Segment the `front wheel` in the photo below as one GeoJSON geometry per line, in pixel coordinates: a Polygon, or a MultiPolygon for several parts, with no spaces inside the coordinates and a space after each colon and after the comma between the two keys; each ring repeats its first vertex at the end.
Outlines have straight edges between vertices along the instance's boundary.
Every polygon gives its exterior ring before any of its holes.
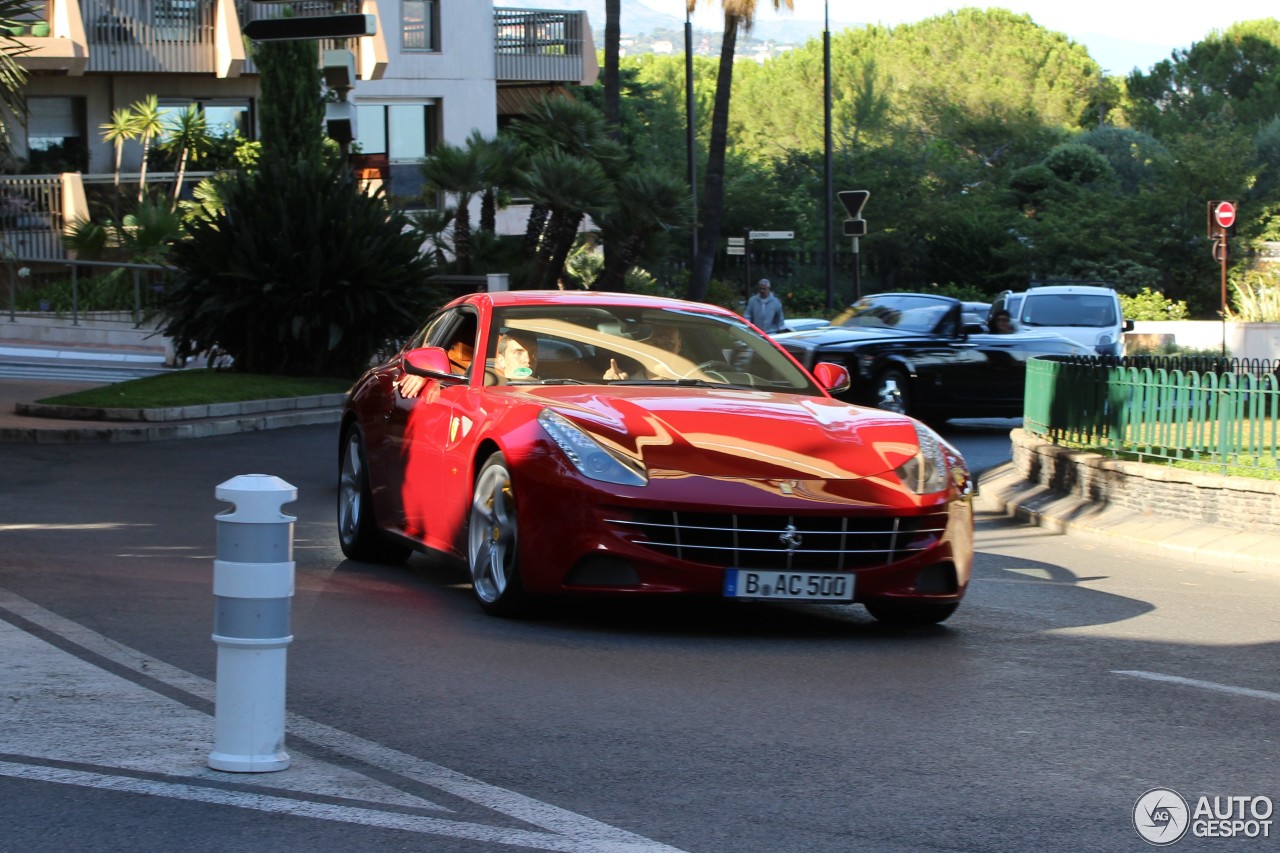
{"type": "Polygon", "coordinates": [[[513,483],[502,453],[494,453],[482,466],[475,482],[468,524],[468,557],[474,595],[484,612],[497,616],[515,616],[527,609],[528,600],[521,583],[518,568],[518,522],[513,483]]]}
{"type": "Polygon", "coordinates": [[[352,426],[346,435],[340,465],[337,511],[338,530],[341,550],[349,558],[368,562],[389,563],[402,563],[413,553],[409,547],[388,540],[378,528],[374,516],[362,433],[358,427],[352,426]]]}
{"type": "Polygon", "coordinates": [[[895,369],[888,369],[878,375],[875,385],[875,393],[876,397],[874,405],[878,408],[902,414],[910,414],[910,402],[907,376],[902,371],[895,369]]]}
{"type": "Polygon", "coordinates": [[[868,601],[863,605],[877,621],[893,627],[923,627],[940,623],[952,616],[958,607],[957,603],[939,603],[900,601],[868,601]]]}

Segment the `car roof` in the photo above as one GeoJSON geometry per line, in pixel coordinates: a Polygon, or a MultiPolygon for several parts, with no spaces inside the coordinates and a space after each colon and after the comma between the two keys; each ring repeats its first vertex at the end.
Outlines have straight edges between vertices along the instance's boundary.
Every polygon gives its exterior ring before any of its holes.
{"type": "Polygon", "coordinates": [[[1020,295],[1029,296],[1040,294],[1069,293],[1085,293],[1115,295],[1116,293],[1113,288],[1101,285],[1089,285],[1079,284],[1077,285],[1050,285],[1038,286],[1020,295]]]}
{"type": "Polygon", "coordinates": [[[712,304],[649,295],[613,292],[540,290],[516,290],[469,294],[454,300],[451,304],[486,301],[495,308],[531,305],[598,308],[620,307],[635,308],[661,308],[710,313],[726,316],[736,316],[725,309],[712,304]]]}

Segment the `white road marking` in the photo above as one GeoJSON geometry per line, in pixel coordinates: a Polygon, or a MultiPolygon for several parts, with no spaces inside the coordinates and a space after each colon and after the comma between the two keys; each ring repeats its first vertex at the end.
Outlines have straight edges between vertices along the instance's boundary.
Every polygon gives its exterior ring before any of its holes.
{"type": "MultiPolygon", "coordinates": [[[[432,834],[572,853],[681,853],[675,848],[495,786],[290,712],[286,714],[286,732],[343,754],[546,831],[540,832],[295,799],[286,790],[325,796],[342,796],[365,803],[385,802],[438,811],[448,810],[348,770],[305,756],[286,743],[296,767],[270,774],[223,774],[202,767],[213,739],[213,718],[84,661],[4,622],[0,626],[0,693],[47,702],[6,701],[0,708],[0,752],[11,753],[0,764],[0,775],[192,800],[432,834]],[[68,684],[87,693],[83,713],[46,737],[33,734],[48,718],[49,698],[64,704],[75,697],[56,694],[68,684]],[[170,776],[172,782],[47,766],[52,762],[70,762],[170,776]],[[201,786],[203,778],[285,789],[282,797],[201,786]],[[41,675],[49,669],[75,670],[75,681],[41,675]],[[148,743],[121,738],[122,731],[144,732],[148,743]],[[193,719],[203,725],[203,735],[192,738],[193,719]],[[103,695],[112,698],[111,714],[104,714],[103,695]],[[14,755],[31,756],[33,764],[15,762],[14,755]],[[44,754],[32,755],[33,738],[44,754]]],[[[120,666],[212,703],[215,683],[149,657],[49,611],[13,593],[0,589],[0,608],[120,666]]]]}
{"type": "Polygon", "coordinates": [[[1234,686],[1170,675],[1140,671],[1111,671],[1115,674],[1148,680],[1168,683],[1242,696],[1280,702],[1280,693],[1234,686]]]}

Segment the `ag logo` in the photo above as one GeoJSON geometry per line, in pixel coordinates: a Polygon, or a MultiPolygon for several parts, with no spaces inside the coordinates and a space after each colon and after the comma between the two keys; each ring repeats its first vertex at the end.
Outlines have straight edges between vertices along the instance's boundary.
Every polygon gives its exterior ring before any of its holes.
{"type": "Polygon", "coordinates": [[[1186,801],[1176,791],[1166,788],[1154,788],[1143,794],[1135,804],[1133,814],[1134,827],[1144,840],[1156,846],[1167,846],[1179,841],[1187,831],[1189,824],[1189,811],[1186,801]]]}

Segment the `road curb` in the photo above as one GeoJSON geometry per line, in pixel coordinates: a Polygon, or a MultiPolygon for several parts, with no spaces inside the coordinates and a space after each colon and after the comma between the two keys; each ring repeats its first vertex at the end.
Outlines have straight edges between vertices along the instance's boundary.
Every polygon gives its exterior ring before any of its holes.
{"type": "Polygon", "coordinates": [[[1198,564],[1280,576],[1280,537],[1194,523],[1092,502],[1024,479],[1011,461],[982,474],[975,506],[978,510],[1003,515],[1059,533],[1072,533],[1113,542],[1117,540],[1198,564]]]}
{"type": "Polygon", "coordinates": [[[341,421],[343,395],[325,395],[320,397],[299,398],[281,401],[252,401],[242,404],[220,404],[215,407],[185,407],[181,410],[163,410],[169,412],[203,408],[219,412],[208,417],[187,419],[153,418],[144,421],[108,420],[66,420],[66,426],[49,424],[52,419],[45,415],[39,425],[21,426],[22,416],[13,418],[10,425],[0,426],[0,443],[53,444],[118,443],[202,438],[299,426],[334,425],[341,421]]]}
{"type": "Polygon", "coordinates": [[[249,415],[268,414],[325,408],[341,408],[346,395],[340,393],[296,398],[281,398],[163,408],[104,408],[21,402],[15,404],[15,413],[22,416],[71,420],[106,421],[161,423],[216,418],[236,418],[249,415]]]}

